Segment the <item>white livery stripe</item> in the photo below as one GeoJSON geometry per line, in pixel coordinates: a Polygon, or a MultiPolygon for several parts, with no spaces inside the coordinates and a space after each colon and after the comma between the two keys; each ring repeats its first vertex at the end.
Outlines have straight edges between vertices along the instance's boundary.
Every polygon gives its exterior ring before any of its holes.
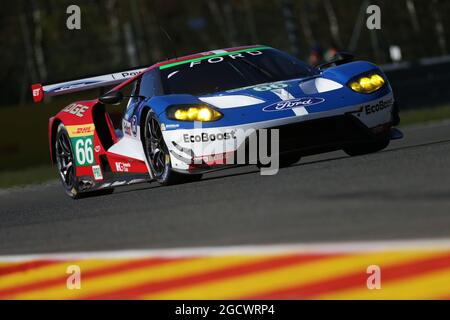
{"type": "Polygon", "coordinates": [[[293,110],[297,117],[298,116],[304,116],[309,114],[307,110],[303,107],[298,107],[300,108],[294,108],[293,110]]]}
{"type": "Polygon", "coordinates": [[[143,161],[146,161],[145,156],[142,144],[139,140],[130,138],[131,137],[124,136],[119,142],[113,145],[108,151],[108,152],[127,157],[143,161]]]}
{"type": "Polygon", "coordinates": [[[290,94],[286,89],[275,89],[270,91],[272,92],[278,96],[282,101],[286,101],[295,99],[295,97],[290,94]]]}
{"type": "Polygon", "coordinates": [[[300,87],[304,93],[308,95],[322,93],[337,90],[342,88],[343,86],[340,84],[334,81],[327,79],[321,78],[317,78],[312,80],[304,82],[300,84],[300,87]]]}
{"type": "Polygon", "coordinates": [[[330,253],[375,252],[380,251],[393,252],[403,250],[409,251],[420,250],[427,250],[434,251],[439,249],[444,250],[450,248],[450,239],[442,238],[444,239],[418,239],[400,240],[370,241],[338,242],[328,243],[324,242],[305,244],[300,243],[286,244],[260,245],[245,245],[214,247],[169,248],[153,249],[135,249],[111,251],[89,252],[55,253],[20,255],[0,256],[0,260],[4,262],[19,262],[29,260],[45,259],[58,260],[103,259],[111,259],[165,257],[178,257],[236,255],[250,255],[273,254],[290,253],[294,252],[299,253],[330,253]]]}
{"type": "Polygon", "coordinates": [[[260,104],[265,102],[263,100],[248,96],[244,95],[232,95],[228,96],[204,97],[200,97],[199,99],[204,102],[212,105],[216,107],[224,109],[229,108],[234,108],[260,104]]]}

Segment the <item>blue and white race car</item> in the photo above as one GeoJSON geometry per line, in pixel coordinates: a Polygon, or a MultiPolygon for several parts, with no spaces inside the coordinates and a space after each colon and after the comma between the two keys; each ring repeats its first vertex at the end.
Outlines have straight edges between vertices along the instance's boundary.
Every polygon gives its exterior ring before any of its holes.
{"type": "Polygon", "coordinates": [[[164,185],[200,178],[203,173],[237,164],[255,163],[263,167],[269,164],[260,159],[261,152],[251,153],[253,137],[261,139],[259,132],[266,129],[269,133],[265,141],[271,141],[270,154],[276,153],[279,166],[284,167],[298,162],[302,156],[338,150],[343,150],[351,156],[373,153],[386,148],[392,139],[401,137],[401,132],[392,128],[400,123],[392,89],[387,78],[380,68],[369,62],[355,61],[347,54],[338,55],[334,61],[321,67],[312,67],[281,51],[265,46],[249,46],[207,52],[162,62],[148,68],[46,86],[33,85],[33,95],[36,102],[41,101],[44,97],[115,85],[109,92],[98,99],[71,104],[50,120],[49,130],[52,158],[57,165],[66,193],[75,198],[85,193],[113,190],[114,187],[144,181],[156,181],[164,185]],[[104,105],[126,103],[121,128],[114,128],[104,105]],[[244,156],[239,158],[240,150],[244,156]],[[132,94],[124,95],[127,90],[132,94]]]}

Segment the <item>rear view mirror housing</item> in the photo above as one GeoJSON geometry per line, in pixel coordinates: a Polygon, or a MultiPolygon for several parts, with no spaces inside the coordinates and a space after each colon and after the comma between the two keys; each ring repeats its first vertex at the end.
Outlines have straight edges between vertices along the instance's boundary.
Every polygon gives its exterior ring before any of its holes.
{"type": "Polygon", "coordinates": [[[122,93],[119,91],[111,91],[113,92],[109,92],[100,97],[99,100],[102,104],[109,105],[115,105],[119,104],[123,101],[124,97],[122,93]]]}
{"type": "Polygon", "coordinates": [[[317,68],[321,70],[328,68],[332,66],[337,66],[348,63],[354,61],[355,57],[353,54],[346,52],[338,52],[333,58],[332,60],[326,63],[319,65],[317,68]]]}

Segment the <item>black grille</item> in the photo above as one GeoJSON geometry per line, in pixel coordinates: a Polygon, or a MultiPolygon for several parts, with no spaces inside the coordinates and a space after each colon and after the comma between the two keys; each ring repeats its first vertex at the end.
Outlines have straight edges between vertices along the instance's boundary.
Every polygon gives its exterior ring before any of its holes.
{"type": "MultiPolygon", "coordinates": [[[[302,122],[271,128],[268,130],[278,129],[280,138],[279,151],[281,153],[295,152],[305,156],[314,154],[339,150],[350,144],[375,140],[377,137],[372,134],[369,129],[358,120],[350,115],[338,116],[302,122]]],[[[249,140],[245,145],[247,158],[249,153],[249,140]]],[[[271,152],[270,147],[271,143],[268,145],[269,155],[271,152]]]]}
{"type": "Polygon", "coordinates": [[[369,130],[360,122],[351,116],[340,116],[321,119],[292,124],[275,128],[279,130],[280,138],[280,153],[291,151],[304,150],[306,154],[308,151],[315,152],[321,149],[340,149],[347,144],[357,142],[371,140],[373,137],[369,130]]]}

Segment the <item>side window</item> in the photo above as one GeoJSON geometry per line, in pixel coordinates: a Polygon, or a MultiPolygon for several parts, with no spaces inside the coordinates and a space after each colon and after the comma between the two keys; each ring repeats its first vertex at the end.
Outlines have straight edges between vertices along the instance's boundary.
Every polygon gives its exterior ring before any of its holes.
{"type": "MultiPolygon", "coordinates": [[[[108,114],[109,114],[113,124],[114,128],[118,129],[122,127],[122,120],[126,113],[129,106],[133,100],[129,98],[124,98],[122,102],[118,105],[107,105],[106,108],[108,114]]],[[[125,97],[131,96],[135,88],[138,81],[134,81],[121,89],[121,91],[125,97]]]]}
{"type": "Polygon", "coordinates": [[[139,95],[148,98],[161,94],[161,87],[159,79],[159,70],[155,69],[148,72],[143,75],[139,90],[139,95]]]}
{"type": "Polygon", "coordinates": [[[131,96],[134,98],[130,98],[130,100],[128,104],[129,106],[133,104],[134,104],[139,101],[139,98],[136,97],[139,95],[140,89],[140,85],[142,80],[140,79],[135,82],[133,89],[131,93],[131,96]]]}
{"type": "Polygon", "coordinates": [[[132,98],[130,98],[127,104],[127,105],[124,118],[127,120],[131,118],[134,112],[134,110],[136,106],[140,100],[138,97],[140,90],[140,85],[142,81],[141,79],[140,79],[135,82],[132,90],[131,93],[132,98]]]}

